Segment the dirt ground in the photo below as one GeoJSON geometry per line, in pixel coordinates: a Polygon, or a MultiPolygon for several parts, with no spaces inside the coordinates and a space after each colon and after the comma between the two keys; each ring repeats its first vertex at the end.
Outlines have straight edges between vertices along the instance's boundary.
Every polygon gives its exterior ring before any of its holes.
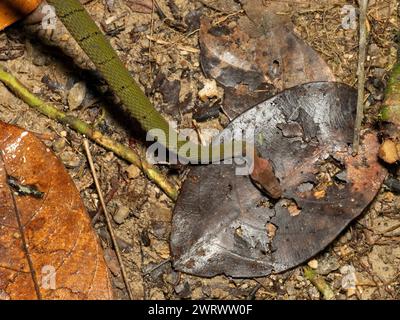
{"type": "MultiPolygon", "coordinates": [[[[304,275],[303,265],[283,273],[255,279],[234,279],[222,276],[207,279],[176,272],[171,267],[169,245],[173,202],[138,170],[104,149],[92,143],[91,148],[103,190],[111,198],[107,205],[109,212],[117,216],[114,226],[123,248],[123,256],[134,298],[142,299],[323,299],[322,294],[304,275]]],[[[86,1],[86,6],[108,34],[114,47],[161,112],[171,120],[176,120],[180,128],[190,127],[194,107],[200,105],[197,92],[202,88],[206,79],[201,69],[199,60],[198,25],[195,13],[200,11],[212,19],[228,18],[245,13],[236,8],[233,13],[208,1],[172,0],[157,0],[170,22],[160,18],[159,14],[134,12],[126,6],[129,1],[117,0],[86,1]],[[154,79],[161,71],[169,81],[179,80],[181,86],[178,97],[182,108],[177,109],[176,104],[166,102],[160,89],[154,86],[154,79]],[[177,21],[183,21],[191,29],[181,30],[177,21]]],[[[400,196],[383,189],[365,212],[345,230],[338,239],[308,263],[331,287],[337,299],[400,299],[400,293],[400,228],[400,196]],[[348,280],[356,279],[356,290],[347,286],[348,280]]],[[[103,97],[94,89],[96,80],[90,79],[66,61],[61,54],[33,37],[26,36],[22,25],[15,25],[0,34],[0,58],[5,66],[36,94],[81,118],[96,125],[116,140],[140,150],[142,136],[111,109],[113,101],[103,97]],[[87,90],[82,106],[74,109],[68,98],[71,89],[81,90],[82,85],[87,90]]],[[[315,49],[330,66],[338,80],[352,86],[356,84],[358,48],[357,29],[341,29],[343,5],[357,6],[356,1],[338,1],[298,1],[288,13],[295,26],[296,33],[315,49]]],[[[33,110],[0,85],[0,120],[14,124],[40,134],[46,144],[52,148],[66,166],[77,186],[90,215],[94,217],[99,205],[98,197],[82,146],[82,136],[33,110]]],[[[367,63],[366,101],[367,111],[366,123],[375,123],[388,73],[396,58],[395,33],[399,26],[396,0],[371,0],[368,15],[370,36],[367,63]]],[[[103,219],[99,218],[94,226],[102,240],[107,263],[112,273],[116,299],[127,299],[115,254],[110,248],[109,239],[103,219]]],[[[185,171],[161,168],[180,184],[185,171]]],[[[221,113],[218,121],[226,124],[226,117],[221,113]]]]}

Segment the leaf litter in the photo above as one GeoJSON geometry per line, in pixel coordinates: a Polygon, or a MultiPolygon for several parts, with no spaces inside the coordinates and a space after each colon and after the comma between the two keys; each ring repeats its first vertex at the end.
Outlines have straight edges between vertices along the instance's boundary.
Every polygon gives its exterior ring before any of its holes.
{"type": "MultiPolygon", "coordinates": [[[[168,244],[170,222],[157,222],[160,212],[170,210],[171,205],[157,188],[147,183],[143,175],[129,181],[123,174],[120,187],[107,206],[114,211],[121,205],[131,206],[132,214],[123,224],[115,227],[120,237],[132,246],[133,250],[123,256],[129,262],[131,285],[138,298],[176,299],[180,297],[226,299],[238,298],[245,299],[320,299],[318,291],[304,278],[302,268],[296,268],[290,271],[257,279],[236,279],[220,276],[209,279],[196,277],[174,271],[170,266],[168,244]],[[182,293],[181,287],[190,288],[182,293]]],[[[214,22],[235,20],[241,7],[234,1],[221,1],[225,8],[213,4],[219,1],[207,0],[192,2],[176,1],[188,29],[188,34],[173,29],[162,22],[158,14],[154,14],[154,29],[150,28],[151,14],[124,13],[127,7],[123,1],[117,2],[109,9],[101,2],[90,2],[86,5],[97,21],[119,17],[125,28],[117,35],[109,34],[111,41],[133,74],[139,75],[140,84],[150,89],[154,77],[147,74],[146,70],[151,62],[154,69],[160,70],[171,79],[181,79],[181,96],[190,91],[191,97],[187,96],[169,117],[178,121],[180,127],[191,127],[191,113],[195,108],[199,118],[210,109],[217,110],[221,103],[216,100],[204,103],[198,102],[197,93],[202,87],[205,78],[200,69],[198,52],[186,53],[173,44],[179,44],[183,47],[198,48],[199,16],[206,16],[214,22]],[[151,51],[147,55],[151,29],[153,36],[165,42],[153,42],[151,51]],[[212,7],[206,4],[213,1],[212,7]]],[[[316,258],[321,266],[334,257],[339,265],[353,264],[360,279],[356,292],[351,296],[346,295],[347,291],[341,288],[341,274],[333,269],[324,276],[333,289],[337,299],[363,299],[396,297],[396,280],[391,273],[389,282],[382,283],[377,277],[385,272],[383,268],[375,268],[377,255],[368,254],[371,247],[378,247],[388,265],[397,268],[394,238],[375,234],[376,218],[382,226],[388,221],[395,221],[400,202],[397,195],[382,190],[369,209],[326,250],[316,258]]],[[[313,47],[329,65],[337,79],[353,86],[355,82],[355,69],[357,58],[357,30],[340,28],[343,15],[340,10],[348,2],[340,0],[328,3],[321,1],[297,2],[284,12],[295,25],[294,33],[313,47]]],[[[41,80],[44,75],[56,83],[62,85],[80,80],[85,81],[84,77],[51,50],[37,51],[38,44],[35,39],[25,39],[22,26],[15,26],[3,33],[0,40],[2,46],[16,45],[22,50],[33,43],[34,50],[25,50],[25,55],[9,56],[5,64],[33,89],[54,101],[65,104],[61,95],[49,88],[44,87],[41,80]],[[31,61],[45,60],[47,64],[35,65],[31,61]]],[[[368,75],[374,83],[379,80],[385,84],[385,68],[394,62],[395,56],[393,36],[397,26],[395,1],[380,0],[372,1],[369,13],[371,38],[371,46],[376,48],[367,58],[368,75]]],[[[0,119],[16,124],[42,134],[61,135],[56,141],[44,140],[47,146],[56,150],[58,155],[73,153],[80,159],[79,147],[82,139],[69,129],[38,115],[1,87],[0,119]]],[[[122,141],[133,141],[118,121],[101,111],[109,107],[100,99],[88,109],[73,111],[87,121],[95,121],[103,129],[122,141]]],[[[91,186],[91,179],[82,161],[80,166],[68,167],[68,171],[78,186],[85,204],[89,211],[97,211],[96,195],[91,186]]],[[[109,177],[121,174],[128,165],[99,148],[94,146],[96,162],[101,171],[102,185],[109,189],[109,177]]],[[[379,97],[367,91],[366,99],[367,112],[366,123],[371,124],[376,115],[374,100],[379,102],[379,97]]],[[[209,128],[219,124],[226,125],[227,119],[221,112],[217,120],[198,124],[202,128],[209,128]]],[[[173,110],[173,106],[163,102],[160,95],[155,91],[154,102],[163,111],[165,107],[173,110]]],[[[114,294],[119,298],[124,298],[118,278],[113,277],[114,294]]],[[[94,227],[98,233],[104,230],[101,219],[94,227]]],[[[72,51],[75,45],[67,40],[67,47],[72,51]]],[[[185,175],[178,170],[178,179],[182,180],[185,175]]],[[[310,183],[300,185],[307,191],[310,187],[310,183]]],[[[159,0],[163,8],[167,7],[165,0],[159,0]]],[[[65,39],[60,35],[59,47],[65,39]]],[[[102,246],[107,247],[106,241],[103,237],[102,246]]],[[[321,178],[320,185],[326,182],[321,178]]],[[[171,172],[177,173],[175,167],[171,172]]]]}
{"type": "Polygon", "coordinates": [[[365,131],[363,137],[363,149],[357,157],[353,157],[350,145],[353,136],[356,94],[354,90],[346,85],[329,82],[316,82],[293,87],[254,107],[235,119],[220,135],[232,132],[232,136],[250,127],[255,129],[255,144],[262,157],[270,160],[283,190],[282,198],[275,200],[267,197],[254,186],[248,176],[236,176],[235,164],[218,164],[193,168],[185,182],[174,210],[173,227],[171,237],[171,247],[174,265],[178,270],[202,276],[213,276],[220,274],[236,277],[264,276],[273,272],[281,272],[306,261],[329,245],[345,227],[364,210],[377,194],[386,175],[386,170],[377,162],[378,141],[375,133],[370,130],[365,131]],[[328,163],[333,163],[337,169],[331,173],[345,172],[346,182],[335,182],[320,178],[328,171],[328,163]],[[302,134],[284,135],[281,128],[286,125],[297,123],[295,133],[301,128],[302,134]]]}

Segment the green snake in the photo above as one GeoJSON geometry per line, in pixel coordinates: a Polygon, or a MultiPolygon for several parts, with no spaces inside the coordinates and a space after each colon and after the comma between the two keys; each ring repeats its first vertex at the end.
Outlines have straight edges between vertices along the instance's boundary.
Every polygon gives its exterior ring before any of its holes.
{"type": "MultiPolygon", "coordinates": [[[[157,142],[164,147],[175,154],[181,159],[185,159],[190,163],[196,164],[205,162],[210,163],[230,158],[243,156],[246,149],[246,143],[240,139],[217,144],[210,144],[206,146],[189,142],[185,139],[176,139],[179,135],[156,109],[137,84],[108,41],[86,10],[78,0],[46,0],[50,5],[54,6],[57,16],[63,23],[72,36],[94,64],[115,94],[119,98],[133,118],[137,120],[145,131],[157,129],[163,131],[163,135],[157,137],[157,142]],[[227,142],[232,145],[226,147],[227,142]]],[[[268,194],[280,194],[279,182],[272,173],[272,166],[261,158],[256,158],[255,165],[261,164],[255,174],[250,175],[268,194]]]]}

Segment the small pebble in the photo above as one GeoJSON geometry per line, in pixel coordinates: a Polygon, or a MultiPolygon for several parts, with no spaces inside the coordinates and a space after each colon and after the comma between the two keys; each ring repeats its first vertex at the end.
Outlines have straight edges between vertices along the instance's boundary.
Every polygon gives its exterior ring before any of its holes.
{"type": "Polygon", "coordinates": [[[74,85],[71,89],[68,94],[68,102],[69,108],[70,110],[74,110],[81,106],[82,103],[86,95],[86,90],[87,92],[86,86],[84,82],[78,82],[74,84],[74,85]]]}
{"type": "Polygon", "coordinates": [[[60,138],[56,140],[55,140],[52,145],[53,149],[56,153],[63,151],[64,147],[65,149],[66,143],[64,138],[60,138]]]}
{"type": "Polygon", "coordinates": [[[125,171],[127,172],[128,176],[130,179],[134,179],[138,177],[139,176],[141,171],[140,171],[139,167],[138,169],[135,165],[131,165],[127,167],[125,171]]]}
{"type": "Polygon", "coordinates": [[[313,269],[317,269],[318,267],[318,261],[316,259],[312,259],[314,260],[310,260],[308,263],[308,266],[313,269]]]}
{"type": "Polygon", "coordinates": [[[114,215],[113,218],[116,223],[121,224],[123,223],[125,219],[129,216],[130,212],[130,208],[126,206],[120,206],[117,211],[114,215]]]}
{"type": "Polygon", "coordinates": [[[220,91],[219,91],[215,80],[205,80],[204,82],[204,86],[198,93],[199,98],[203,101],[206,101],[208,98],[217,97],[220,95],[220,91]]]}

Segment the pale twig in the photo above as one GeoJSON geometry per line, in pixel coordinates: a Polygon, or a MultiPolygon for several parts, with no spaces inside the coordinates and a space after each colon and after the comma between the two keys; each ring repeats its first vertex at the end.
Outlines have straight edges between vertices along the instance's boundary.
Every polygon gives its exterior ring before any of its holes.
{"type": "Polygon", "coordinates": [[[158,185],[171,199],[176,200],[178,193],[177,187],[169,181],[167,177],[160,172],[157,168],[144,159],[132,149],[118,142],[103,134],[87,123],[73,116],[67,114],[59,110],[53,105],[47,103],[32,93],[17,79],[12,75],[3,69],[0,64],[0,80],[5,85],[16,95],[31,107],[36,109],[41,113],[48,117],[68,126],[79,133],[84,135],[105,148],[113,152],[118,156],[133,164],[144,172],[147,177],[158,185]]]}
{"type": "Polygon", "coordinates": [[[366,43],[367,35],[366,24],[367,14],[368,0],[360,0],[359,3],[360,3],[359,32],[359,45],[358,68],[357,72],[358,82],[357,110],[355,123],[353,145],[353,154],[355,155],[358,153],[360,136],[360,131],[363,118],[364,110],[364,95],[365,73],[365,69],[364,67],[366,55],[366,43]]]}
{"type": "MultiPolygon", "coordinates": [[[[199,49],[188,46],[177,44],[176,48],[182,51],[184,51],[192,53],[199,53],[200,51],[199,49]]],[[[172,45],[170,44],[172,43],[162,39],[158,39],[154,37],[150,36],[146,36],[148,40],[156,42],[157,44],[164,45],[172,45]]]]}
{"type": "Polygon", "coordinates": [[[201,145],[206,145],[205,141],[204,140],[203,136],[200,129],[197,124],[197,121],[193,119],[192,120],[192,124],[196,132],[201,145]]]}
{"type": "Polygon", "coordinates": [[[107,210],[102,191],[98,180],[90,150],[88,140],[84,138],[83,142],[84,148],[86,152],[88,161],[92,174],[98,194],[101,205],[102,206],[107,225],[112,241],[121,269],[121,273],[130,299],[133,300],[133,296],[128,281],[127,275],[117,241],[112,226],[110,216],[107,210]]]}
{"type": "MultiPolygon", "coordinates": [[[[154,20],[155,4],[155,0],[152,0],[152,10],[151,14],[150,33],[150,37],[153,37],[154,27],[154,20]]],[[[150,79],[152,76],[152,53],[151,51],[152,47],[152,43],[151,39],[147,39],[149,40],[149,46],[148,50],[149,58],[149,67],[150,79]]]]}

